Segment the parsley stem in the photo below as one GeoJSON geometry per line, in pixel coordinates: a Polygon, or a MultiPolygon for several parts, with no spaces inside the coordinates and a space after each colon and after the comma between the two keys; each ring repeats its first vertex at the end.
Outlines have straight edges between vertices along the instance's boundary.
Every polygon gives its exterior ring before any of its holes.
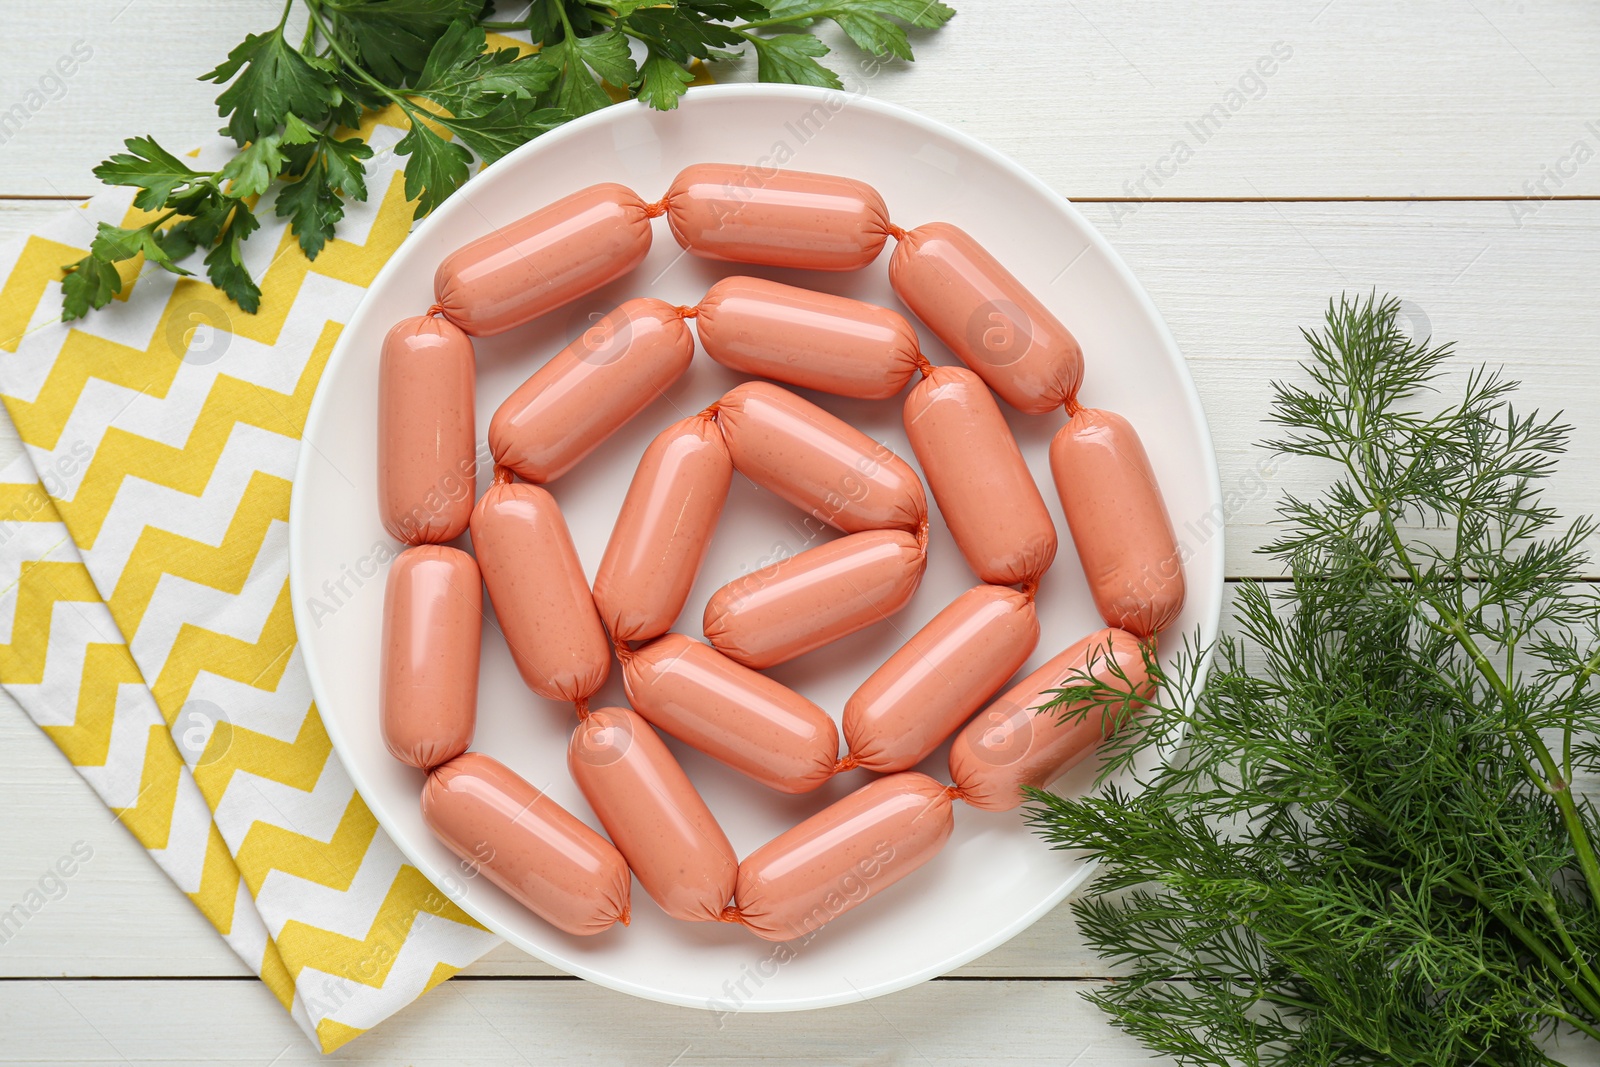
{"type": "Polygon", "coordinates": [[[787,13],[780,16],[746,22],[737,27],[731,27],[735,32],[766,27],[792,24],[801,21],[826,15],[830,9],[826,6],[821,6],[806,11],[787,13]]]}
{"type": "Polygon", "coordinates": [[[635,39],[649,46],[659,48],[664,44],[660,39],[641,32],[631,27],[623,20],[614,18],[602,12],[592,11],[589,16],[604,25],[610,26],[613,30],[635,39]]]}
{"type": "Polygon", "coordinates": [[[564,39],[575,39],[576,35],[565,6],[565,0],[550,0],[558,14],[565,33],[564,39]]]}
{"type": "Polygon", "coordinates": [[[323,18],[319,9],[318,0],[305,0],[311,17],[329,43],[332,50],[343,61],[346,66],[362,80],[399,106],[413,122],[418,121],[418,110],[401,95],[379,81],[368,72],[343,48],[323,18]]]}
{"type": "Polygon", "coordinates": [[[141,228],[153,231],[165,223],[179,214],[178,209],[170,209],[159,217],[144,224],[141,228]]]}

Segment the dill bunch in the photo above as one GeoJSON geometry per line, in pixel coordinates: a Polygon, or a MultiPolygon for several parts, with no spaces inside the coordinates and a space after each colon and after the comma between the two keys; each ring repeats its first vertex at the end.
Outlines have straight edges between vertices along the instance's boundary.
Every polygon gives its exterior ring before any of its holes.
{"type": "Polygon", "coordinates": [[[1271,417],[1280,433],[1266,448],[1328,461],[1337,474],[1322,496],[1280,501],[1281,536],[1262,550],[1286,565],[1291,582],[1245,583],[1235,597],[1235,634],[1206,651],[1189,642],[1169,672],[1151,663],[1161,694],[1139,710],[1125,679],[1074,678],[1042,712],[1076,700],[1115,714],[1120,730],[1103,748],[1100,787],[1082,800],[1030,790],[1029,820],[1049,842],[1100,859],[1098,879],[1072,905],[1086,941],[1132,973],[1089,996],[1128,1034],[1185,1065],[1553,1065],[1561,1047],[1600,1038],[1600,878],[1595,807],[1570,787],[1575,777],[1600,771],[1599,598],[1584,578],[1590,518],[1563,526],[1539,493],[1568,437],[1559,420],[1513,408],[1514,383],[1491,369],[1472,370],[1455,400],[1440,399],[1451,347],[1411,338],[1397,325],[1398,301],[1374,296],[1331,303],[1323,329],[1307,332],[1309,385],[1277,383],[1271,417]],[[1105,778],[1183,739],[1173,760],[1137,774],[1143,791],[1120,789],[1105,778]]]}

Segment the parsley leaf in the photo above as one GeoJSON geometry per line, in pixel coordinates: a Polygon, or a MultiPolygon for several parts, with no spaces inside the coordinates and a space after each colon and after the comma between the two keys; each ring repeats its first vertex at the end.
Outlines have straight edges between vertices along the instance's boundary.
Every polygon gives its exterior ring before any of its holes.
{"type": "Polygon", "coordinates": [[[240,198],[258,196],[266,191],[283,169],[284,157],[281,150],[282,136],[277,133],[257,138],[230,160],[218,173],[218,180],[229,183],[229,194],[240,198]]]}
{"type": "Polygon", "coordinates": [[[606,5],[614,15],[620,19],[626,19],[642,9],[671,7],[670,2],[665,3],[661,0],[610,0],[606,5]]]}
{"type": "Polygon", "coordinates": [[[382,82],[393,87],[402,87],[421,74],[435,43],[454,23],[472,21],[481,5],[468,0],[319,0],[318,6],[326,13],[335,32],[347,41],[365,69],[382,82]]]}
{"type": "Polygon", "coordinates": [[[618,87],[632,85],[639,76],[624,35],[616,30],[587,37],[570,37],[556,43],[544,45],[539,54],[540,61],[557,72],[555,103],[572,118],[601,109],[613,102],[611,98],[596,80],[595,74],[618,87]]]}
{"type": "Polygon", "coordinates": [[[284,186],[277,195],[274,206],[276,216],[291,218],[291,229],[308,259],[314,260],[328,241],[333,237],[336,225],[342,219],[344,212],[342,201],[329,182],[326,168],[318,161],[298,179],[284,186]]]}
{"type": "Polygon", "coordinates": [[[266,34],[252,34],[231,52],[227,60],[200,78],[220,83],[233,81],[217,98],[219,115],[229,116],[227,131],[240,146],[276,132],[291,113],[313,122],[321,121],[333,102],[332,78],[327,70],[310,62],[286,41],[280,29],[266,34]]]}
{"type": "Polygon", "coordinates": [[[174,274],[186,275],[190,273],[174,263],[167,249],[160,244],[151,225],[135,228],[122,228],[100,223],[97,228],[97,233],[91,245],[91,253],[95,258],[108,262],[125,260],[143,254],[147,260],[156,263],[174,274]]]}
{"type": "Polygon", "coordinates": [[[693,58],[709,60],[738,58],[739,53],[728,49],[737,49],[746,39],[731,27],[705,19],[680,7],[676,8],[649,8],[639,11],[627,21],[630,29],[648,41],[653,52],[659,52],[684,65],[693,58]]]}
{"type": "Polygon", "coordinates": [[[674,60],[653,50],[640,69],[640,80],[637,92],[638,98],[654,108],[661,110],[673,110],[695,76],[674,60]]]}
{"type": "Polygon", "coordinates": [[[582,55],[583,61],[605,80],[615,86],[624,87],[632,84],[638,77],[638,70],[632,57],[625,37],[619,30],[592,36],[574,39],[572,43],[582,55]]]}
{"type": "Polygon", "coordinates": [[[259,227],[259,222],[243,202],[235,202],[232,213],[222,227],[216,245],[205,255],[207,274],[213,285],[220,289],[244,311],[254,314],[259,308],[261,291],[243,265],[241,247],[242,242],[259,227]]]}
{"type": "Polygon", "coordinates": [[[486,33],[479,27],[462,22],[452,22],[432,46],[427,55],[415,87],[420,91],[442,83],[454,69],[472,63],[483,54],[486,44],[486,33]]]}
{"type": "Polygon", "coordinates": [[[366,173],[362,160],[371,158],[373,151],[366,143],[356,138],[338,139],[324,134],[319,140],[322,162],[326,166],[330,185],[345,195],[357,201],[367,200],[366,173]]]}
{"type": "Polygon", "coordinates": [[[84,317],[91,310],[102,308],[121,292],[122,282],[115,265],[91,253],[67,268],[63,283],[63,303],[62,320],[69,321],[84,317]]]}
{"type": "Polygon", "coordinates": [[[839,88],[840,80],[818,61],[829,48],[799,29],[830,18],[867,52],[911,58],[906,27],[936,28],[952,16],[951,8],[935,0],[534,0],[516,22],[494,21],[489,0],[286,0],[277,27],[248,36],[201,79],[222,85],[216,103],[238,150],[214,171],[200,171],[146,137],[136,137],[94,170],[102,182],[134,188],[134,206],[159,215],[142,227],[103,227],[84,258],[64,268],[63,313],[69,320],[103,306],[122,290],[116,264],[141,257],[180,274],[179,261],[202,249],[211,282],[250,311],[259,306],[260,290],[244,266],[243,245],[260,226],[254,204],[265,195],[310,258],[320,254],[346,214],[346,200],[368,198],[365,161],[373,155],[362,134],[374,112],[397,106],[412,122],[395,147],[406,158],[405,189],[419,217],[430,212],[470,178],[476,160],[492,162],[552,128],[630,95],[661,111],[676,108],[695,78],[692,63],[734,59],[754,48],[759,79],[839,88]],[[487,47],[487,31],[526,29],[539,51],[487,47]],[[298,3],[309,22],[291,38],[285,31],[298,3]],[[636,64],[631,41],[643,45],[645,59],[636,64]]]}
{"type": "Polygon", "coordinates": [[[758,58],[758,76],[763,81],[811,85],[835,89],[842,88],[842,83],[834,72],[816,62],[816,57],[828,54],[830,48],[820,40],[807,34],[790,33],[769,37],[750,37],[758,58]]]}
{"type": "Polygon", "coordinates": [[[507,98],[485,113],[458,117],[438,116],[436,121],[453,132],[486,163],[492,163],[539,134],[555,128],[567,121],[568,115],[557,109],[539,107],[532,101],[507,98]]]}
{"type": "Polygon", "coordinates": [[[437,43],[429,57],[414,91],[440,105],[457,117],[494,110],[506,96],[531,100],[551,87],[557,72],[534,56],[520,56],[514,48],[485,52],[486,34],[480,27],[455,22],[437,43]]]}
{"type": "Polygon", "coordinates": [[[797,20],[830,19],[837,23],[857,46],[874,56],[891,55],[909,62],[913,57],[907,33],[897,20],[918,28],[931,29],[941,26],[955,14],[953,9],[935,0],[831,0],[820,5],[813,0],[779,0],[771,5],[772,22],[790,22],[787,16],[793,13],[797,20]]]}
{"type": "Polygon", "coordinates": [[[341,140],[324,133],[315,135],[312,155],[300,169],[300,177],[280,189],[274,206],[275,214],[291,219],[291,228],[308,259],[314,260],[334,233],[335,226],[344,216],[343,195],[362,202],[366,199],[365,170],[361,160],[372,157],[372,149],[359,139],[341,140]]]}
{"type": "Polygon", "coordinates": [[[136,137],[125,140],[128,153],[118,153],[94,168],[93,174],[106,184],[137,187],[141,190],[134,198],[134,206],[146,211],[157,211],[166,206],[174,191],[188,186],[204,176],[189,167],[149,137],[136,137]]]}
{"type": "Polygon", "coordinates": [[[421,121],[413,119],[411,128],[396,146],[396,152],[411,157],[405,169],[405,191],[408,199],[418,201],[416,213],[419,218],[433,211],[469,178],[472,154],[459,144],[446,140],[426,127],[421,121]]]}

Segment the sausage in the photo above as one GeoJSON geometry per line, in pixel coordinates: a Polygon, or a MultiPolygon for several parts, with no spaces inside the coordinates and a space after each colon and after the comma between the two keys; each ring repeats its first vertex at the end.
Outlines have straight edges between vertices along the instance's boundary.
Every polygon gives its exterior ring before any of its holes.
{"type": "Polygon", "coordinates": [[[1083,703],[1041,712],[1037,710],[1073,677],[1087,670],[1097,679],[1146,698],[1152,692],[1140,640],[1125,631],[1110,629],[1096,632],[1084,638],[1023,679],[969,723],[954,739],[949,758],[950,773],[963,801],[990,812],[1010,810],[1022,802],[1021,786],[1044,786],[1094,751],[1123,711],[1120,705],[1091,707],[1082,718],[1063,724],[1058,720],[1064,712],[1084,707],[1083,703]],[[1116,676],[1117,669],[1127,676],[1125,680],[1116,676]]]}
{"type": "Polygon", "coordinates": [[[390,535],[407,544],[440,543],[456,538],[467,526],[476,492],[475,417],[475,358],[470,337],[449,321],[427,315],[401,320],[385,336],[381,351],[378,390],[379,516],[390,535]]]}
{"type": "Polygon", "coordinates": [[[610,670],[610,648],[567,526],[552,495],[538,486],[497,482],[480,498],[470,521],[472,542],[497,619],[522,678],[532,691],[549,699],[573,702],[588,699],[604,682],[610,670]]]}
{"type": "Polygon", "coordinates": [[[568,769],[611,839],[648,894],[673,918],[689,921],[716,921],[732,896],[738,869],[736,854],[720,826],[668,748],[643,719],[627,708],[611,707],[591,711],[575,730],[568,751],[568,769]]]}
{"type": "Polygon", "coordinates": [[[1037,583],[1054,559],[1058,545],[1055,526],[1000,408],[977,375],[964,367],[933,366],[906,399],[903,415],[905,428],[934,498],[965,560],[981,581],[997,585],[1037,583]]]}
{"type": "Polygon", "coordinates": [[[443,259],[436,271],[434,285],[436,299],[445,315],[469,334],[485,337],[507,331],[584,295],[637,267],[651,249],[653,209],[633,191],[612,182],[587,187],[469,243],[443,259]]]}
{"type": "Polygon", "coordinates": [[[1056,433],[1050,448],[1050,463],[1072,537],[1098,610],[1107,624],[1146,638],[1170,625],[1181,611],[1185,597],[1185,578],[1173,528],[1147,454],[1134,428],[1120,415],[1102,410],[1083,409],[1056,433]]]}
{"type": "Polygon", "coordinates": [[[838,730],[833,720],[820,707],[762,674],[738,664],[707,645],[681,634],[669,633],[634,651],[619,649],[626,693],[635,711],[654,726],[769,787],[784,793],[810,792],[833,774],[838,762],[838,730]]]}
{"type": "Polygon", "coordinates": [[[915,532],[927,519],[926,497],[915,472],[893,452],[821,408],[780,387],[763,382],[748,382],[726,393],[718,403],[717,417],[737,471],[823,522],[848,534],[889,527],[915,532]]]}
{"type": "Polygon", "coordinates": [[[1075,338],[1042,303],[967,233],[948,223],[936,222],[917,227],[901,237],[889,264],[890,281],[896,293],[947,347],[1007,402],[1024,413],[1043,413],[1065,405],[1075,397],[1083,374],[1082,354],[1075,338]]]}
{"type": "Polygon", "coordinates": [[[902,609],[919,586],[926,564],[926,541],[899,530],[872,530],[839,538],[735,579],[714,593],[704,608],[703,632],[712,645],[729,658],[757,670],[782,663],[883,620],[902,609]]]}
{"type": "Polygon", "coordinates": [[[618,922],[629,924],[631,884],[628,867],[617,849],[553,800],[499,762],[479,752],[467,752],[433,771],[424,785],[421,802],[423,820],[452,852],[541,918],[569,934],[590,935],[603,932],[618,922]]]}
{"type": "Polygon", "coordinates": [[[516,389],[497,409],[489,425],[488,439],[496,464],[508,467],[528,481],[546,484],[567,471],[659,396],[687,370],[694,352],[694,336],[674,306],[653,298],[630,299],[587,329],[516,389]]]}
{"type": "Polygon", "coordinates": [[[740,864],[734,907],[725,918],[740,922],[764,940],[784,941],[811,934],[826,923],[875,896],[922,866],[938,852],[954,829],[952,790],[917,772],[905,772],[872,781],[761,846],[740,864]]]}
{"type": "Polygon", "coordinates": [[[634,474],[594,581],[594,597],[603,621],[616,641],[641,641],[656,637],[671,629],[691,591],[721,513],[732,480],[732,462],[720,432],[709,411],[672,424],[648,445],[634,474]]]}
{"type": "Polygon", "coordinates": [[[689,166],[678,174],[665,196],[668,225],[681,246],[696,256],[716,260],[815,270],[845,271],[863,268],[877,257],[889,232],[888,211],[880,195],[866,183],[839,176],[730,164],[709,163],[689,166]]]}
{"type": "Polygon", "coordinates": [[[984,584],[965,591],[917,632],[861,685],[845,704],[842,726],[850,757],[860,766],[879,773],[902,771],[917,765],[955,731],[1021,667],[1036,647],[1040,626],[1032,597],[1007,588],[984,584]]]}
{"type": "Polygon", "coordinates": [[[899,394],[923,360],[914,328],[901,315],[889,309],[840,296],[817,292],[756,278],[734,276],[715,283],[698,306],[697,331],[702,346],[713,360],[740,373],[774,379],[788,384],[863,399],[883,399],[899,394]]]}
{"type": "Polygon", "coordinates": [[[471,743],[475,727],[482,617],[482,591],[477,564],[469,554],[450,547],[428,545],[406,549],[392,562],[386,582],[380,675],[380,729],[386,746],[395,759],[427,771],[463,753],[471,743]]]}

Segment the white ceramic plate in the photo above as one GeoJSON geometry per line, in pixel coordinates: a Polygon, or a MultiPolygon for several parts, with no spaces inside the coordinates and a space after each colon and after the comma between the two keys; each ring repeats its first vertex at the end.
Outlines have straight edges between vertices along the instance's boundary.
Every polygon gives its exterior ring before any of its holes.
{"type": "MultiPolygon", "coordinates": [[[[1173,631],[1215,635],[1223,585],[1220,485],[1205,420],[1183,359],[1147,295],[1109,245],[1068,203],[1010,161],[971,138],[906,110],[858,97],[793,87],[738,85],[694,89],[674,113],[617,105],[546,135],[485,170],[415,231],[381,272],[338,342],[310,411],[291,501],[291,576],[296,626],[315,696],[336,750],[383,828],[422,871],[482,923],[543,961],[611,988],[664,1002],[720,1010],[794,1010],[839,1004],[891,992],[946,972],[1007,941],[1058,903],[1090,874],[1085,862],[1045,847],[1016,813],[986,813],[958,805],[955,834],[929,865],[802,943],[770,945],[736,926],[668,920],[635,883],[632,926],[583,939],[554,930],[462,865],[430,833],[419,816],[421,773],[390,758],[379,738],[377,696],[384,561],[397,549],[380,524],[376,504],[376,382],[381,338],[394,322],[430,306],[434,268],[454,248],[590,183],[616,180],[655,200],[684,165],[708,161],[755,163],[846,175],[874,184],[901,226],[945,219],[969,230],[1070,326],[1087,354],[1083,402],[1124,413],[1144,437],[1187,557],[1188,602],[1173,631]]],[[[683,254],[661,219],[647,260],[636,271],[574,305],[507,334],[477,342],[479,433],[511,390],[599,314],[638,294],[692,305],[719,276],[749,272],[901,308],[887,283],[888,250],[859,274],[810,274],[709,263],[683,254]]],[[[662,426],[709,403],[741,379],[701,355],[671,391],[553,486],[591,579],[639,455],[662,426]]],[[[598,829],[564,766],[572,709],[536,698],[521,684],[497,629],[486,626],[475,749],[493,754],[598,829]]],[[[915,630],[974,581],[935,511],[927,576],[909,606],[891,620],[769,672],[837,715],[854,688],[915,630]]],[[[713,590],[759,563],[806,548],[815,536],[796,510],[737,478],[724,517],[678,629],[697,637],[703,604],[713,590]]],[[[780,796],[676,742],[670,742],[741,856],[869,779],[852,771],[806,797],[780,796]]],[[[1065,416],[1022,416],[1008,410],[1014,430],[1057,519],[1062,549],[1039,594],[1042,638],[1024,673],[1100,625],[1063,521],[1046,463],[1048,441],[1065,416]]],[[[807,394],[916,465],[900,423],[901,401],[869,402],[807,394]]],[[[625,703],[616,669],[593,704],[625,703]]],[[[1065,791],[1087,789],[1093,769],[1085,764],[1057,785],[1065,791]]],[[[935,363],[955,361],[924,329],[924,349],[935,363]]],[[[944,747],[921,768],[947,782],[944,747]]]]}

